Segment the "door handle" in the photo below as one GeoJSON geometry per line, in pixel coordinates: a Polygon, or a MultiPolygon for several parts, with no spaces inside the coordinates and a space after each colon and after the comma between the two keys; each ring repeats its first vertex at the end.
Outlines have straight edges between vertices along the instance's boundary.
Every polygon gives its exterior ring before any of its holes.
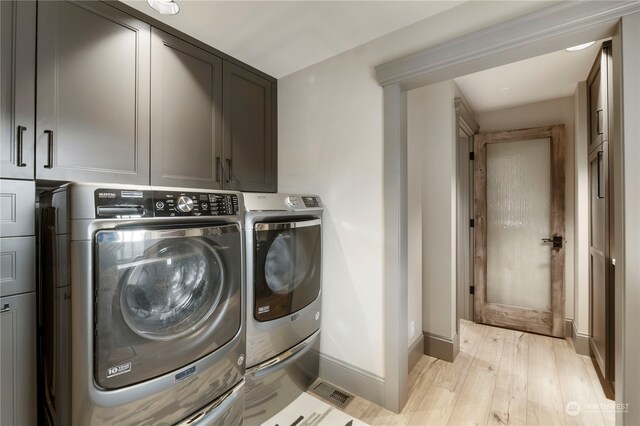
{"type": "Polygon", "coordinates": [[[19,167],[26,167],[26,163],[23,162],[23,141],[24,133],[27,129],[26,127],[19,125],[17,128],[17,157],[16,166],[19,167]]]}
{"type": "Polygon", "coordinates": [[[53,168],[53,131],[51,130],[45,130],[44,133],[47,134],[48,140],[48,157],[47,164],[44,165],[44,168],[48,168],[49,169],[53,168]]]}
{"type": "Polygon", "coordinates": [[[556,249],[557,248],[562,248],[563,244],[563,237],[558,235],[555,235],[551,238],[543,238],[540,240],[544,243],[552,243],[552,248],[556,249]]]}
{"type": "Polygon", "coordinates": [[[227,174],[228,172],[228,180],[227,178],[226,182],[232,182],[232,162],[229,158],[225,160],[227,164],[227,170],[228,168],[227,174]]]}
{"type": "Polygon", "coordinates": [[[597,172],[597,198],[601,199],[605,198],[603,194],[602,187],[602,176],[603,174],[601,168],[602,170],[603,160],[602,162],[603,155],[603,151],[598,151],[597,156],[597,166],[596,164],[597,172]]]}
{"type": "Polygon", "coordinates": [[[602,135],[603,133],[603,109],[598,109],[596,112],[596,131],[598,135],[602,135]]]}
{"type": "Polygon", "coordinates": [[[220,182],[222,174],[222,166],[221,159],[220,157],[216,157],[216,182],[220,182]]]}

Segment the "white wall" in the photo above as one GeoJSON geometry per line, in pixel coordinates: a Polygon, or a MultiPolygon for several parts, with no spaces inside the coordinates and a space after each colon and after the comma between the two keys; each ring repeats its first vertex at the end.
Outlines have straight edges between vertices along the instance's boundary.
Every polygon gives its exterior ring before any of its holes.
{"type": "Polygon", "coordinates": [[[574,319],[574,255],[576,244],[574,225],[575,198],[574,175],[574,97],[566,97],[558,99],[544,101],[506,109],[475,114],[479,124],[481,132],[487,132],[528,128],[561,124],[565,124],[565,139],[566,151],[565,174],[565,239],[566,243],[565,258],[565,314],[567,318],[574,319]]]}
{"type": "Polygon", "coordinates": [[[383,96],[382,89],[375,80],[374,67],[387,61],[547,6],[546,2],[469,2],[443,13],[390,34],[280,79],[278,83],[278,166],[279,192],[317,192],[325,201],[323,265],[323,309],[321,353],[380,377],[384,377],[383,294],[382,171],[383,115],[382,106],[383,96]]]}
{"type": "MultiPolygon", "coordinates": [[[[421,158],[409,165],[409,174],[420,175],[422,182],[422,234],[422,331],[451,340],[456,336],[456,144],[456,131],[454,101],[456,94],[456,84],[451,80],[409,91],[407,95],[408,129],[408,147],[417,145],[422,147],[421,158]],[[411,165],[418,168],[412,170],[411,165]]],[[[410,230],[409,235],[413,234],[414,230],[410,230]]]]}

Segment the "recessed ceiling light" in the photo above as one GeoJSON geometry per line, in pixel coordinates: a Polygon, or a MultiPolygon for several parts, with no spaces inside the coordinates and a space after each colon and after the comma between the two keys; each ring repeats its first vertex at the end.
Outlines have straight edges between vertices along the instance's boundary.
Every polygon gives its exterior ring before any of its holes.
{"type": "Polygon", "coordinates": [[[146,0],[150,7],[162,14],[173,15],[177,14],[180,9],[178,5],[175,1],[171,0],[146,0]]]}
{"type": "Polygon", "coordinates": [[[595,41],[591,41],[591,42],[584,43],[582,44],[567,48],[565,50],[569,52],[573,52],[582,50],[587,48],[591,46],[595,43],[595,41]]]}

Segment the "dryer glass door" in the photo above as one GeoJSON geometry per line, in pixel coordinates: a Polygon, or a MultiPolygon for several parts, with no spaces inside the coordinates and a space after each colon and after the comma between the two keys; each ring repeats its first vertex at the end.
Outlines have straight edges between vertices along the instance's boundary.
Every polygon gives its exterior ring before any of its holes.
{"type": "Polygon", "coordinates": [[[104,230],[96,233],[95,244],[97,259],[97,273],[95,291],[95,379],[98,384],[108,390],[150,379],[182,367],[214,351],[229,341],[240,331],[241,319],[240,295],[241,287],[241,235],[238,225],[224,225],[215,227],[162,230],[135,229],[104,230]]]}
{"type": "Polygon", "coordinates": [[[289,315],[305,307],[315,300],[320,295],[321,251],[321,222],[317,218],[312,220],[271,223],[255,223],[255,249],[254,318],[259,321],[268,321],[289,315]]]}

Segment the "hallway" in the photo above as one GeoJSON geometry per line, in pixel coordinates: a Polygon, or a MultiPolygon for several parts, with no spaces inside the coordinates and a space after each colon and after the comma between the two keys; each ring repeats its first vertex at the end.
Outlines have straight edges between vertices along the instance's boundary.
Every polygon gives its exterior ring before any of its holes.
{"type": "Polygon", "coordinates": [[[409,375],[409,399],[401,414],[393,413],[377,405],[358,397],[347,407],[346,412],[372,425],[471,425],[524,425],[615,425],[614,402],[606,399],[591,361],[588,357],[576,354],[570,339],[565,340],[482,325],[460,320],[460,352],[453,364],[427,356],[422,357],[409,375]]]}

